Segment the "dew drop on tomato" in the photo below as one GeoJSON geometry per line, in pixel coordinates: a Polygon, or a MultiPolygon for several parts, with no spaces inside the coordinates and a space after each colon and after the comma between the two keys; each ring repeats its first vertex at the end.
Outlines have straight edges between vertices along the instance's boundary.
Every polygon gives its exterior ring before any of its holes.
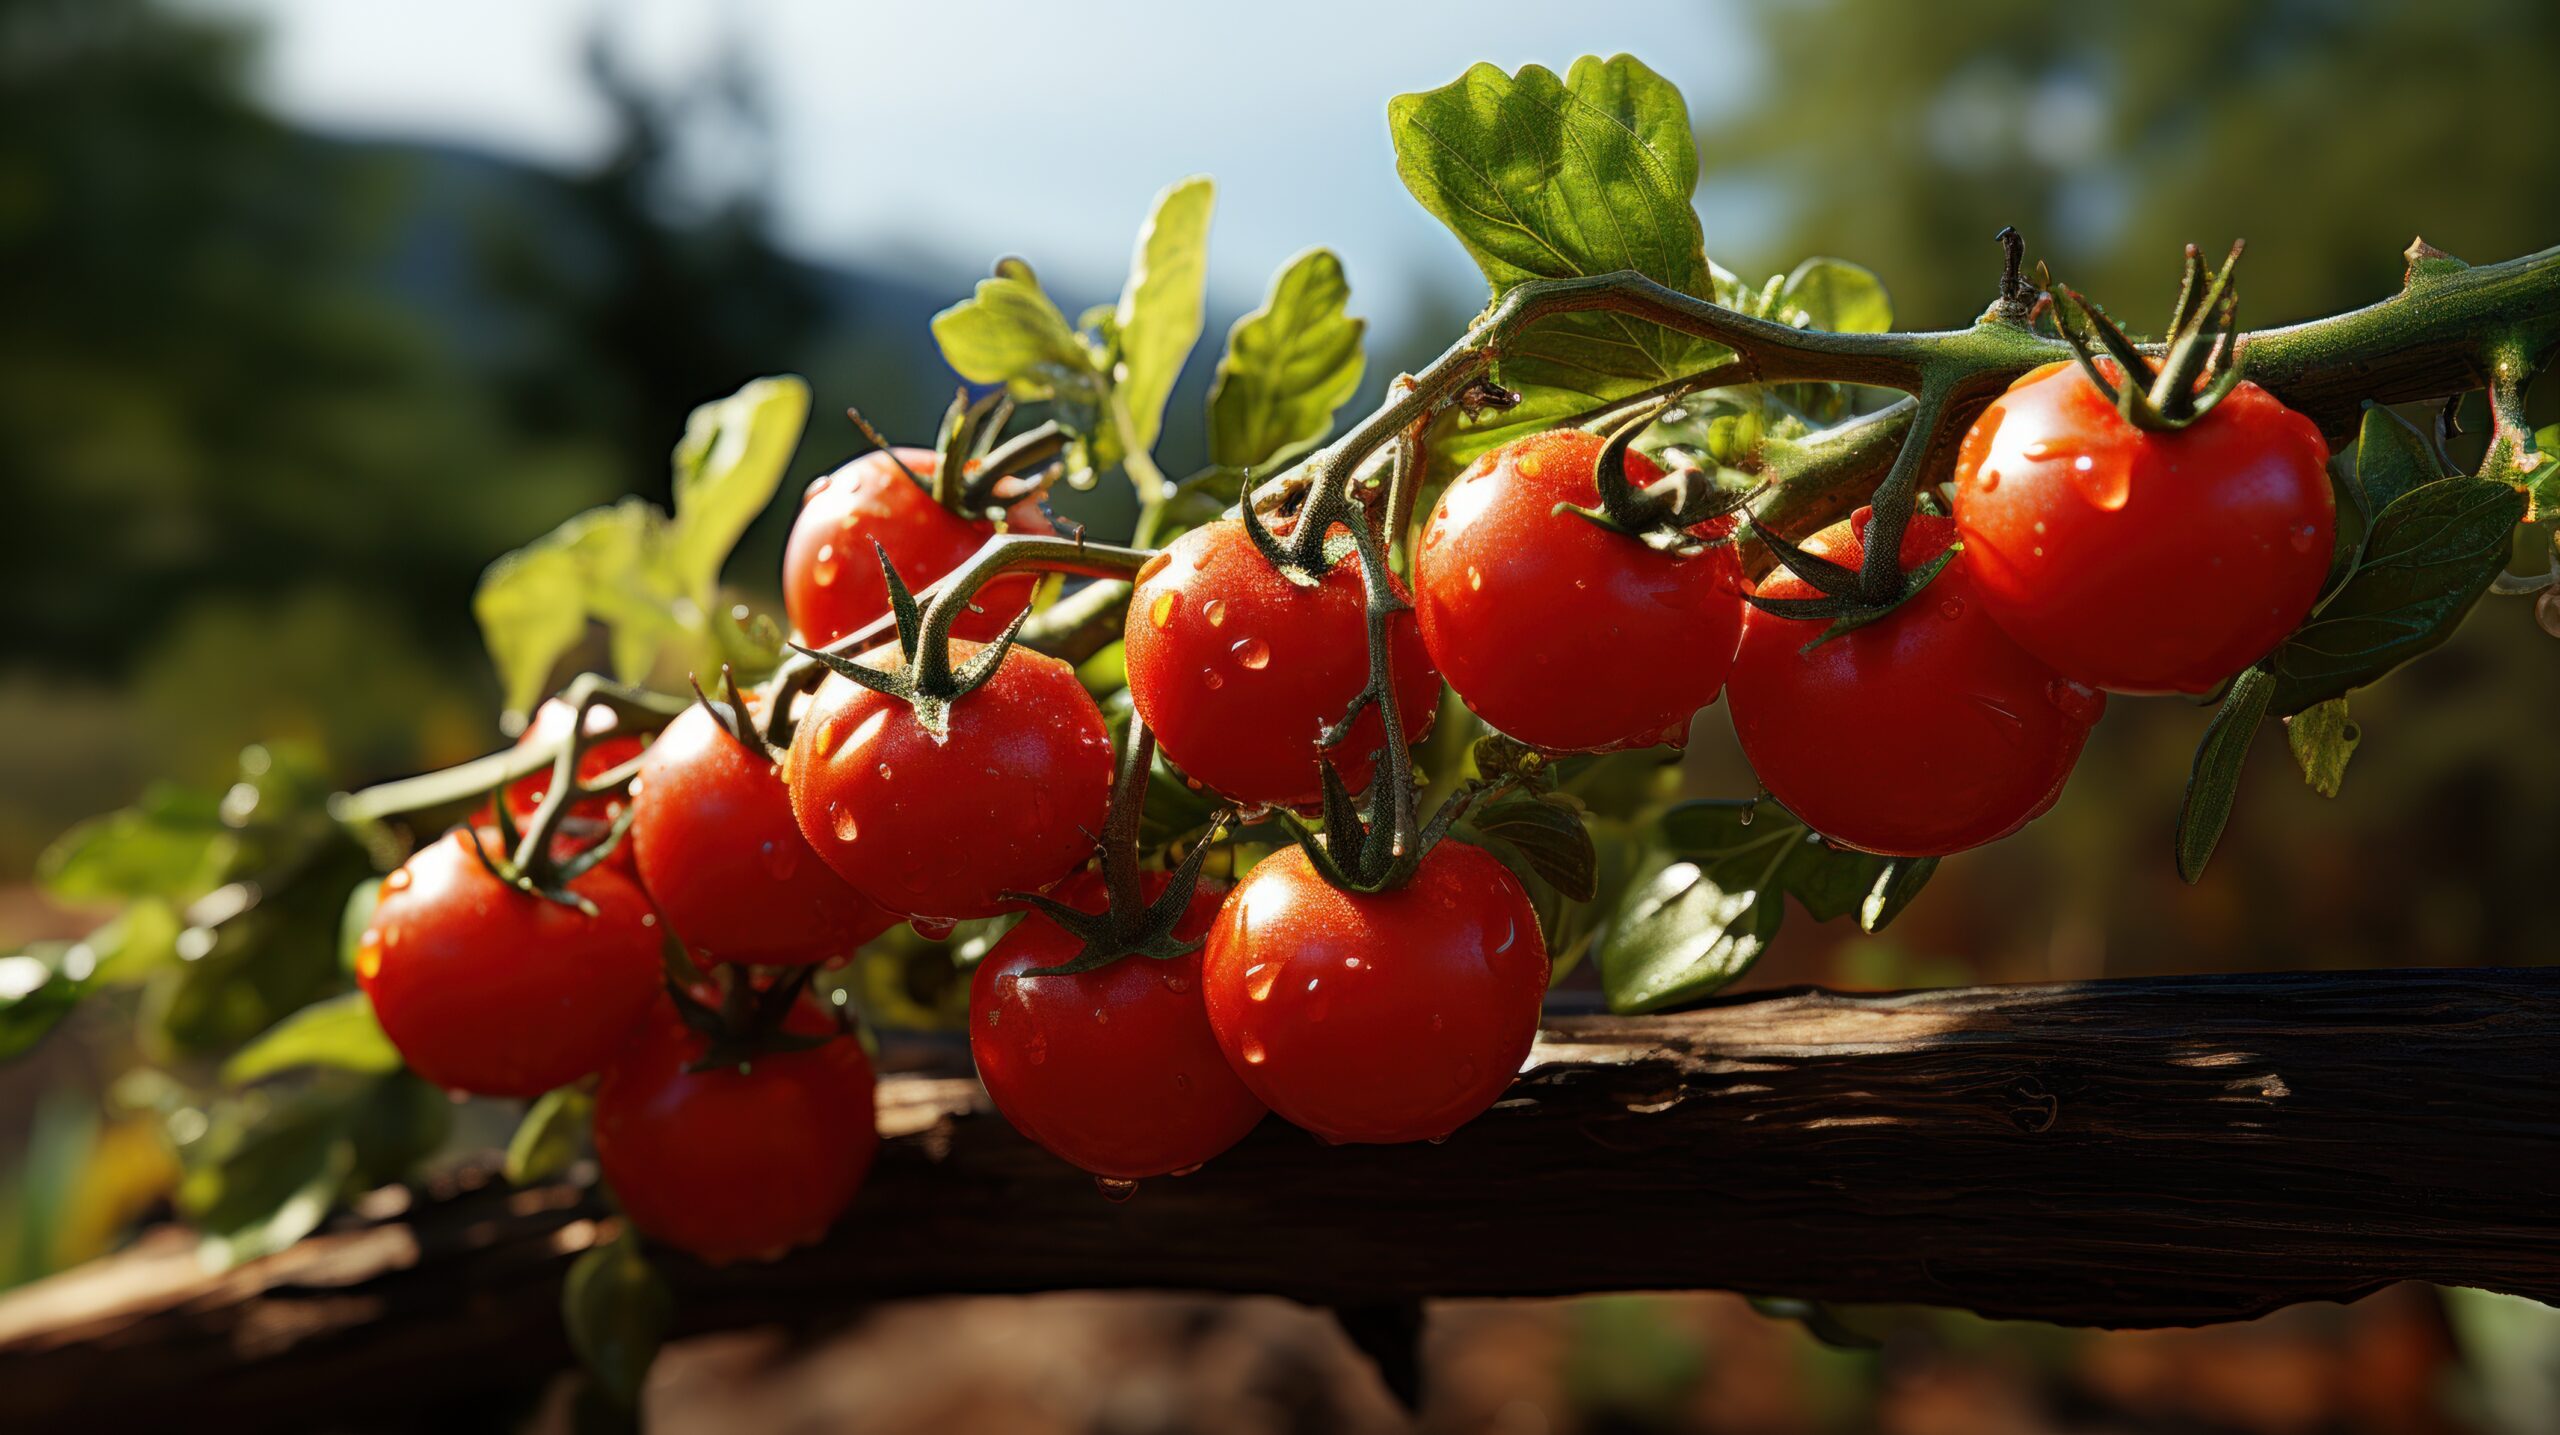
{"type": "Polygon", "coordinates": [[[1097,1190],[1105,1199],[1114,1203],[1125,1203],[1137,1193],[1139,1183],[1135,1181],[1098,1176],[1094,1178],[1097,1190]]]}
{"type": "Polygon", "coordinates": [[[412,876],[405,866],[389,874],[383,881],[383,890],[391,892],[397,892],[405,889],[411,884],[412,876]]]}
{"type": "Polygon", "coordinates": [[[2094,723],[2103,711],[2104,699],[2096,690],[2068,679],[2056,678],[2047,683],[2046,696],[2054,707],[2074,722],[2084,725],[2094,723]]]}
{"type": "Polygon", "coordinates": [[[1176,603],[1176,595],[1168,592],[1157,595],[1150,608],[1150,618],[1153,625],[1160,630],[1168,626],[1172,618],[1176,603]]]}
{"type": "Polygon", "coordinates": [[[1218,598],[1211,598],[1204,605],[1203,616],[1211,627],[1219,627],[1223,625],[1226,609],[1224,601],[1218,598]]]}
{"type": "Polygon", "coordinates": [[[849,843],[856,841],[859,835],[857,816],[851,806],[840,806],[833,815],[833,829],[838,840],[849,843]]]}
{"type": "Polygon", "coordinates": [[[1204,685],[1212,691],[1223,687],[1223,677],[1213,669],[1204,669],[1202,674],[1204,685]]]}
{"type": "Polygon", "coordinates": [[[1271,654],[1267,643],[1258,638],[1247,638],[1235,644],[1232,650],[1234,656],[1240,665],[1249,670],[1261,670],[1269,664],[1271,654]]]}
{"type": "Polygon", "coordinates": [[[1266,1049],[1258,1038],[1248,1034],[1243,1039],[1241,1043],[1242,1053],[1246,1062],[1251,1065],[1259,1065],[1264,1063],[1267,1057],[1266,1049]]]}

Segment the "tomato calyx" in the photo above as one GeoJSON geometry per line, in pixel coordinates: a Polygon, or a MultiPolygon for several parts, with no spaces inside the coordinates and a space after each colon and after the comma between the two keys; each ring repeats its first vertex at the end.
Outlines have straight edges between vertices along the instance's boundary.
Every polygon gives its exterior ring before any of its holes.
{"type": "Polygon", "coordinates": [[[1559,501],[1551,511],[1557,515],[1570,514],[1666,553],[1688,556],[1733,540],[1700,538],[1693,530],[1694,526],[1738,512],[1758,490],[1728,488],[1707,470],[1685,462],[1672,467],[1664,476],[1638,490],[1629,478],[1625,461],[1635,438],[1648,429],[1679,395],[1675,392],[1641,408],[1609,431],[1595,459],[1594,477],[1600,501],[1596,508],[1559,501]]]}
{"type": "Polygon", "coordinates": [[[1764,598],[1756,594],[1745,594],[1747,602],[1776,616],[1797,619],[1831,619],[1828,627],[1798,650],[1804,654],[1846,633],[1888,617],[1927,588],[1962,553],[1962,541],[1952,542],[1922,567],[1904,573],[1899,592],[1882,602],[1870,602],[1860,591],[1831,592],[1816,575],[1826,569],[1857,579],[1857,575],[1764,532],[1762,536],[1784,567],[1824,592],[1816,598],[1764,598]],[[1788,558],[1791,553],[1807,562],[1802,569],[1788,558]]]}
{"type": "Polygon", "coordinates": [[[669,716],[662,699],[613,687],[590,675],[573,684],[559,699],[570,711],[568,734],[553,762],[550,782],[529,823],[520,827],[507,800],[491,804],[502,850],[492,855],[474,829],[464,833],[464,844],[493,878],[526,893],[570,907],[592,918],[597,907],[569,885],[615,853],[630,828],[635,806],[625,801],[600,837],[574,851],[565,851],[560,840],[580,802],[627,791],[640,766],[639,757],[586,780],[579,776],[580,761],[592,744],[636,726],[661,727],[669,716]],[[589,722],[592,708],[611,708],[614,721],[600,726],[589,722]]]}
{"type": "Polygon", "coordinates": [[[705,692],[697,677],[689,676],[688,680],[699,703],[708,711],[716,727],[752,757],[769,762],[779,759],[781,750],[773,744],[768,730],[759,727],[748,698],[737,684],[732,667],[724,662],[719,671],[718,698],[705,692]]]}
{"type": "Polygon", "coordinates": [[[1028,617],[1028,610],[1016,616],[1001,635],[981,647],[956,667],[951,663],[949,625],[966,594],[957,590],[937,598],[930,613],[921,609],[880,543],[873,543],[884,577],[903,662],[891,671],[871,666],[847,654],[795,644],[793,648],[836,674],[885,697],[910,704],[919,725],[936,737],[948,732],[950,706],[991,679],[1010,650],[1028,617]]]}
{"type": "Polygon", "coordinates": [[[2236,240],[2219,269],[2208,274],[2196,245],[2185,247],[2183,278],[2165,342],[2167,354],[2156,363],[2143,354],[2110,318],[2068,285],[2056,285],[2056,326],[2091,384],[2110,401],[2127,424],[2150,433],[2181,431],[2209,414],[2241,381],[2243,368],[2238,351],[2236,319],[2237,294],[2231,277],[2245,245],[2236,240]],[[2115,367],[2112,374],[2094,350],[2102,348],[2115,367]],[[2138,374],[2151,376],[2148,389],[2133,380],[2138,374]]]}
{"type": "Polygon", "coordinates": [[[1203,940],[1176,936],[1176,929],[1186,915],[1206,860],[1231,814],[1223,810],[1212,816],[1209,827],[1174,870],[1167,885],[1151,903],[1144,900],[1138,865],[1138,837],[1155,750],[1154,736],[1133,713],[1111,794],[1101,845],[1107,901],[1104,911],[1093,914],[1037,892],[1006,892],[1005,898],[1030,906],[1080,942],[1078,950],[1064,962],[1030,968],[1019,975],[1026,980],[1093,971],[1133,956],[1163,962],[1198,951],[1203,940]]]}
{"type": "Polygon", "coordinates": [[[1055,422],[1046,422],[1006,440],[1002,432],[1015,412],[1011,399],[1000,389],[971,402],[965,389],[958,392],[941,421],[935,445],[937,461],[930,479],[917,473],[900,457],[895,446],[855,408],[847,407],[847,417],[905,477],[925,491],[937,505],[966,520],[1001,524],[1009,506],[1042,495],[1058,472],[1052,463],[1066,446],[1067,436],[1055,422]],[[1026,469],[1041,470],[1033,476],[1023,476],[1026,469]]]}
{"type": "Polygon", "coordinates": [[[705,1051],[684,1068],[689,1073],[748,1068],[760,1057],[813,1049],[844,1035],[841,1023],[825,1033],[789,1031],[785,1024],[813,978],[815,967],[800,967],[760,988],[741,970],[724,968],[716,1005],[672,977],[667,984],[668,995],[685,1026],[705,1039],[705,1051]]]}

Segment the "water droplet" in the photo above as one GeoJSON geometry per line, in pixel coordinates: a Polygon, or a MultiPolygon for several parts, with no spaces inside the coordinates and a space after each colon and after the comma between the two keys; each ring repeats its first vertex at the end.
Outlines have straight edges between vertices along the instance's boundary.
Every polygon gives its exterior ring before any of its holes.
{"type": "Polygon", "coordinates": [[[383,959],[383,949],[379,944],[369,941],[360,947],[355,960],[355,970],[360,979],[369,981],[378,975],[383,959]]]}
{"type": "Polygon", "coordinates": [[[2104,696],[2093,689],[2068,679],[2056,678],[2047,683],[2046,695],[2049,702],[2068,719],[2083,726],[2094,723],[2104,710],[2104,696]]]}
{"type": "Polygon", "coordinates": [[[1026,1046],[1026,1055],[1031,1065],[1045,1064],[1046,1048],[1045,1034],[1035,1032],[1026,1046]]]}
{"type": "Polygon", "coordinates": [[[1097,1025],[1109,1025],[1109,1015],[1107,1009],[1098,1007],[1092,1012],[1097,1025]]]}
{"type": "Polygon", "coordinates": [[[1426,1138],[1429,1144],[1440,1145],[1448,1141],[1453,1133],[1447,1132],[1442,1132],[1426,1138]]]}
{"type": "Polygon", "coordinates": [[[405,866],[395,870],[384,879],[383,888],[386,892],[397,892],[407,889],[413,880],[411,872],[405,866]]]}
{"type": "Polygon", "coordinates": [[[804,491],[803,504],[817,497],[831,486],[832,475],[822,475],[811,482],[804,491]]]}
{"type": "Polygon", "coordinates": [[[642,914],[641,922],[644,927],[654,927],[659,923],[656,914],[652,912],[642,914]]]}
{"type": "Polygon", "coordinates": [[[1094,1180],[1097,1190],[1105,1199],[1114,1203],[1123,1203],[1132,1198],[1138,1190],[1138,1181],[1096,1176],[1094,1180]]]}
{"type": "Polygon", "coordinates": [[[884,781],[893,780],[893,772],[890,764],[884,762],[877,765],[876,771],[879,778],[884,781]]]}
{"type": "Polygon", "coordinates": [[[833,544],[821,544],[816,556],[812,571],[812,580],[815,585],[822,588],[831,586],[837,579],[840,566],[833,544]]]}
{"type": "Polygon", "coordinates": [[[1751,826],[1756,818],[1756,801],[1747,804],[1741,808],[1737,815],[1738,824],[1745,827],[1751,826]]]}
{"type": "Polygon", "coordinates": [[[1506,914],[1506,930],[1501,941],[1493,950],[1496,955],[1508,952],[1515,943],[1518,935],[1516,919],[1506,914]]]}
{"type": "Polygon", "coordinates": [[[2025,720],[2021,715],[1998,698],[1982,694],[1972,694],[1971,701],[1991,717],[2004,739],[2012,746],[2022,745],[2025,733],[2025,720]]]}
{"type": "Polygon", "coordinates": [[[2120,459],[2111,460],[2102,470],[2091,455],[2083,454],[2073,459],[2069,474],[2084,499],[2099,509],[2112,512],[2124,507],[2130,492],[2130,464],[2120,459]]]}
{"type": "Polygon", "coordinates": [[[1238,663],[1248,670],[1261,670],[1269,664],[1271,654],[1267,643],[1258,638],[1247,638],[1233,645],[1232,652],[1238,663]]]}
{"type": "Polygon", "coordinates": [[[2000,477],[1996,469],[1986,467],[1978,474],[1978,488],[1981,492],[1988,493],[1996,489],[2000,481],[2000,477]]]}
{"type": "Polygon", "coordinates": [[[909,925],[916,935],[924,940],[938,942],[948,938],[958,924],[954,919],[917,916],[909,918],[909,925]]]}
{"type": "Polygon", "coordinates": [[[1539,476],[1542,466],[1541,458],[1534,450],[1520,456],[1516,465],[1516,470],[1521,477],[1534,479],[1539,476]]]}
{"type": "Polygon", "coordinates": [[[1241,1052],[1247,1064],[1257,1065],[1263,1064],[1267,1058],[1267,1052],[1262,1042],[1256,1037],[1248,1034],[1241,1040],[1241,1052]]]}
{"type": "Polygon", "coordinates": [[[1445,1018],[1442,1014],[1434,1013],[1431,1018],[1431,1027],[1435,1032],[1445,1030],[1445,1018]]]}
{"type": "Polygon", "coordinates": [[[2290,535],[2290,541],[2293,548],[2297,553],[2309,553],[2313,548],[2317,539],[2316,525],[2304,524],[2295,528],[2290,535]]]}
{"type": "Polygon", "coordinates": [[[1965,610],[1965,602],[1961,597],[1951,596],[1944,599],[1939,605],[1939,611],[1944,619],[1953,620],[1960,619],[1965,610]]]}
{"type": "Polygon", "coordinates": [[[2044,548],[2040,544],[2032,549],[2033,556],[2040,558],[2044,556],[2045,552],[2044,548]]]}
{"type": "Polygon", "coordinates": [[[1180,973],[1167,971],[1160,976],[1164,989],[1173,994],[1180,995],[1189,992],[1191,985],[1189,979],[1180,973]]]}
{"type": "Polygon", "coordinates": [[[769,840],[761,844],[760,852],[763,868],[776,881],[788,880],[797,870],[799,863],[799,851],[803,844],[796,839],[791,841],[769,840]]]}
{"type": "Polygon", "coordinates": [[[1468,570],[1468,582],[1471,590],[1480,590],[1483,582],[1480,571],[1471,565],[1468,570]]]}
{"type": "Polygon", "coordinates": [[[1195,1163],[1171,1170],[1168,1175],[1174,1178],[1180,1178],[1189,1176],[1199,1171],[1202,1163],[1195,1163]]]}
{"type": "Polygon", "coordinates": [[[1157,594],[1150,607],[1150,618],[1154,627],[1160,630],[1166,628],[1172,619],[1176,604],[1176,596],[1170,592],[1157,594]]]}
{"type": "Polygon", "coordinates": [[[1145,561],[1134,580],[1137,585],[1144,585],[1160,573],[1170,562],[1170,552],[1160,551],[1145,561]]]}
{"type": "Polygon", "coordinates": [[[1173,1084],[1177,1092],[1188,1095],[1192,1088],[1192,1083],[1187,1073],[1177,1072],[1173,1074],[1173,1084]]]}
{"type": "Polygon", "coordinates": [[[2039,535],[2044,535],[2047,531],[2047,526],[2045,522],[2041,520],[2037,520],[2033,526],[2033,531],[2039,535]]]}
{"type": "Polygon", "coordinates": [[[1246,968],[1247,992],[1249,999],[1258,1002],[1267,1000],[1278,975],[1277,964],[1257,963],[1246,968]]]}
{"type": "Polygon", "coordinates": [[[2023,451],[2023,457],[2031,461],[2040,461],[2052,455],[2054,448],[2052,441],[2039,439],[2029,444],[2023,451]]]}
{"type": "Polygon", "coordinates": [[[1357,970],[1361,968],[1362,964],[1359,958],[1355,956],[1347,956],[1344,960],[1343,966],[1349,970],[1357,970]]]}
{"type": "Polygon", "coordinates": [[[1212,691],[1223,687],[1224,679],[1215,669],[1203,669],[1203,684],[1212,691]]]}
{"type": "Polygon", "coordinates": [[[1213,598],[1204,604],[1203,613],[1206,620],[1213,628],[1223,625],[1226,609],[1223,599],[1213,598]]]}
{"type": "Polygon", "coordinates": [[[856,841],[859,835],[857,814],[848,806],[839,805],[833,814],[832,820],[833,830],[838,840],[849,843],[856,841]]]}

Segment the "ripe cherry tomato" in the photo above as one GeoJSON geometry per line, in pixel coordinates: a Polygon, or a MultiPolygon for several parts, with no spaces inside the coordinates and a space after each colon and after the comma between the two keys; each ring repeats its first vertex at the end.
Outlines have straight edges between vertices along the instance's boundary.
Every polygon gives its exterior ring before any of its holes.
{"type": "MultiPolygon", "coordinates": [[[[624,799],[610,794],[573,802],[559,830],[562,838],[555,851],[580,852],[603,838],[623,813],[624,799]]],[[[589,782],[629,762],[643,751],[646,740],[637,735],[621,735],[592,742],[580,756],[575,772],[582,783],[589,782]]],[[[572,706],[555,697],[541,704],[516,744],[520,748],[555,744],[566,738],[575,716],[572,706]]],[[[529,823],[549,793],[552,768],[547,766],[506,786],[502,797],[518,825],[529,823]]],[[[601,706],[588,709],[587,729],[590,734],[610,729],[615,719],[611,711],[601,706]]],[[[627,848],[618,849],[611,860],[628,871],[627,848]]]]}
{"type": "MultiPolygon", "coordinates": [[[[2005,837],[2052,805],[2104,705],[2103,694],[2052,671],[2009,640],[1984,611],[1966,552],[1890,615],[1801,652],[1829,626],[1824,620],[1783,618],[1756,608],[1748,614],[1727,697],[1744,754],[1764,786],[1792,813],[1835,843],[1886,855],[1938,855],[2005,837]]],[[[1861,564],[1870,511],[1863,508],[1805,541],[1806,550],[1851,568],[1861,564]]],[[[1908,524],[1899,555],[1906,572],[1924,566],[1955,540],[1950,519],[1917,515],[1908,524]]],[[[1760,594],[1784,599],[1817,596],[1801,579],[1779,569],[1759,584],[1760,594]]]]}
{"type": "MultiPolygon", "coordinates": [[[[1483,455],[1446,489],[1425,528],[1415,565],[1420,632],[1435,664],[1468,707],[1497,731],[1550,752],[1592,752],[1685,741],[1691,717],[1721,690],[1742,625],[1741,571],[1731,545],[1678,556],[1555,508],[1599,504],[1595,464],[1604,442],[1601,437],[1570,428],[1529,436],[1483,455]]],[[[1630,451],[1625,459],[1629,482],[1640,489],[1663,475],[1649,457],[1630,451]]],[[[1720,519],[1691,530],[1702,539],[1725,538],[1732,522],[1720,519]]]]}
{"type": "MultiPolygon", "coordinates": [[[[1054,1154],[1104,1179],[1131,1180],[1192,1169],[1229,1148],[1258,1122],[1266,1110],[1232,1071],[1210,1028],[1200,992],[1200,953],[1160,960],[1134,955],[1093,971],[1028,979],[1022,974],[1066,961],[1079,951],[1079,941],[1036,911],[998,942],[975,971],[971,991],[971,1047],[981,1079],[997,1107],[1019,1131],[1054,1154]]],[[[1184,939],[1202,938],[1220,906],[1224,885],[1203,880],[1175,930],[1184,939]]],[[[1067,879],[1052,895],[1081,910],[1099,913],[1108,905],[1102,874],[1090,871],[1067,879]]],[[[1151,871],[1142,878],[1143,896],[1151,902],[1168,886],[1171,874],[1151,871]]]]}
{"type": "MultiPolygon", "coordinates": [[[[926,919],[973,920],[1009,910],[1004,891],[1042,891],[1088,860],[1103,824],[1115,764],[1103,718],[1071,667],[1051,656],[1013,647],[988,682],[950,705],[948,732],[936,737],[919,723],[911,706],[831,674],[819,689],[797,728],[785,774],[797,823],[817,853],[858,891],[890,911],[926,919]]],[[[904,660],[893,644],[867,653],[859,661],[893,672],[904,660]]],[[[951,662],[961,665],[979,645],[954,641],[951,662]]]]}
{"type": "MultiPolygon", "coordinates": [[[[883,617],[890,608],[875,545],[884,550],[910,588],[920,590],[969,558],[997,530],[991,522],[963,518],[934,502],[930,493],[903,474],[888,452],[874,451],[811,483],[788,538],[783,571],[785,606],[792,626],[809,646],[825,646],[883,617]]],[[[961,637],[982,640],[996,637],[1031,602],[1038,574],[1000,576],[979,589],[952,628],[961,637]]],[[[937,453],[901,447],[894,453],[919,478],[931,480],[938,466],[937,453]]],[[[1034,504],[1019,505],[1007,519],[1010,528],[1046,531],[1034,504]]]]}
{"type": "MultiPolygon", "coordinates": [[[[623,1209],[642,1232],[715,1264],[774,1257],[821,1238],[856,1195],[878,1149],[873,1068],[859,1041],[847,1033],[810,1049],[761,1054],[746,1065],[691,1071],[709,1045],[662,996],[628,1045],[606,1067],[596,1095],[593,1137],[599,1164],[623,1209]]],[[[802,1000],[784,1021],[785,1031],[820,1036],[836,1031],[835,1020],[812,1000],[802,1000]]]]}
{"type": "Polygon", "coordinates": [[[798,966],[848,954],[898,920],[857,892],[813,853],[794,819],[777,763],[734,738],[708,708],[699,704],[678,716],[648,749],[633,793],[634,813],[628,837],[639,877],[655,905],[698,961],[798,966]]]}
{"type": "MultiPolygon", "coordinates": [[[[1345,553],[1319,584],[1304,587],[1275,570],[1256,549],[1239,520],[1221,520],[1184,533],[1139,573],[1126,630],[1126,671],[1131,697],[1169,762],[1206,787],[1248,806],[1310,807],[1322,800],[1320,753],[1334,761],[1355,794],[1368,783],[1385,732],[1374,705],[1363,711],[1342,743],[1327,751],[1316,746],[1317,735],[1340,718],[1368,680],[1364,586],[1357,557],[1345,553]]],[[[1410,611],[1394,616],[1388,628],[1400,718],[1410,741],[1429,731],[1440,685],[1410,611]]]]}
{"type": "Polygon", "coordinates": [[[2271,650],[2306,617],[2321,591],[2332,555],[2335,516],[2325,443],[2315,424],[2244,380],[2212,411],[2181,432],[2149,433],[2125,422],[2073,362],[2049,364],[2022,377],[1978,418],[1962,442],[1953,505],[1981,603],[2026,651],[2080,682],[2120,692],[2205,692],[2271,650]]]}
{"type": "MultiPolygon", "coordinates": [[[[384,880],[377,908],[358,945],[355,972],[381,1026],[414,1073],[438,1086],[483,1096],[529,1098],[592,1073],[614,1052],[662,985],[661,932],[640,887],[608,865],[588,870],[570,886],[596,908],[594,916],[501,882],[465,847],[472,837],[458,830],[418,852],[384,880]]],[[[502,855],[497,833],[477,835],[492,856],[502,855]]]]}
{"type": "Polygon", "coordinates": [[[1228,896],[1206,943],[1202,982],[1209,1020],[1232,1066],[1256,1096],[1282,1117],[1330,1142],[1390,1143],[1443,1137],[1490,1106],[1516,1075],[1534,1040],[1550,969],[1534,909],[1518,881],[1499,861],[1472,845],[1445,839],[1430,850],[1407,885],[1378,895],[1348,894],[1325,883],[1299,847],[1286,848],[1257,864],[1228,896]]]}

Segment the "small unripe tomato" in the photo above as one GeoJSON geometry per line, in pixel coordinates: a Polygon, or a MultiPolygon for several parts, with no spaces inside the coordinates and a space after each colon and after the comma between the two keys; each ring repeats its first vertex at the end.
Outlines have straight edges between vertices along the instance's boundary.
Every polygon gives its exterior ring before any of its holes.
{"type": "MultiPolygon", "coordinates": [[[[855,1197],[878,1151],[873,1068],[858,1039],[847,1032],[808,1049],[760,1054],[742,1065],[690,1070],[707,1051],[707,1038],[687,1027],[671,1001],[661,997],[629,1044],[607,1066],[597,1089],[592,1133],[598,1162],[623,1211],[643,1233],[712,1263],[771,1259],[822,1237],[855,1197]]],[[[785,1018],[784,1031],[812,1036],[836,1032],[834,1018],[806,998],[785,1018]]]]}
{"type": "Polygon", "coordinates": [[[2245,380],[2208,413],[2182,431],[2150,432],[2128,424],[2074,363],[2062,361],[2026,374],[1981,414],[1963,439],[1955,475],[1953,510],[1984,610],[2027,652],[2078,682],[2123,693],[2206,692],[2271,651],[2302,622],[2320,595],[2332,557],[2336,516],[2325,442],[2316,424],[2245,380]]]}
{"type": "Polygon", "coordinates": [[[1535,1038],[1550,969],[1534,908],[1512,872],[1479,847],[1444,839],[1427,852],[1406,885],[1374,896],[1344,892],[1324,882],[1300,847],[1287,847],[1258,863],[1228,896],[1208,937],[1203,964],[1204,993],[1211,1026],[1232,1067],[1254,1094],[1284,1119],[1330,1142],[1393,1143],[1444,1137],[1491,1106],[1517,1074],[1535,1038]]]}

